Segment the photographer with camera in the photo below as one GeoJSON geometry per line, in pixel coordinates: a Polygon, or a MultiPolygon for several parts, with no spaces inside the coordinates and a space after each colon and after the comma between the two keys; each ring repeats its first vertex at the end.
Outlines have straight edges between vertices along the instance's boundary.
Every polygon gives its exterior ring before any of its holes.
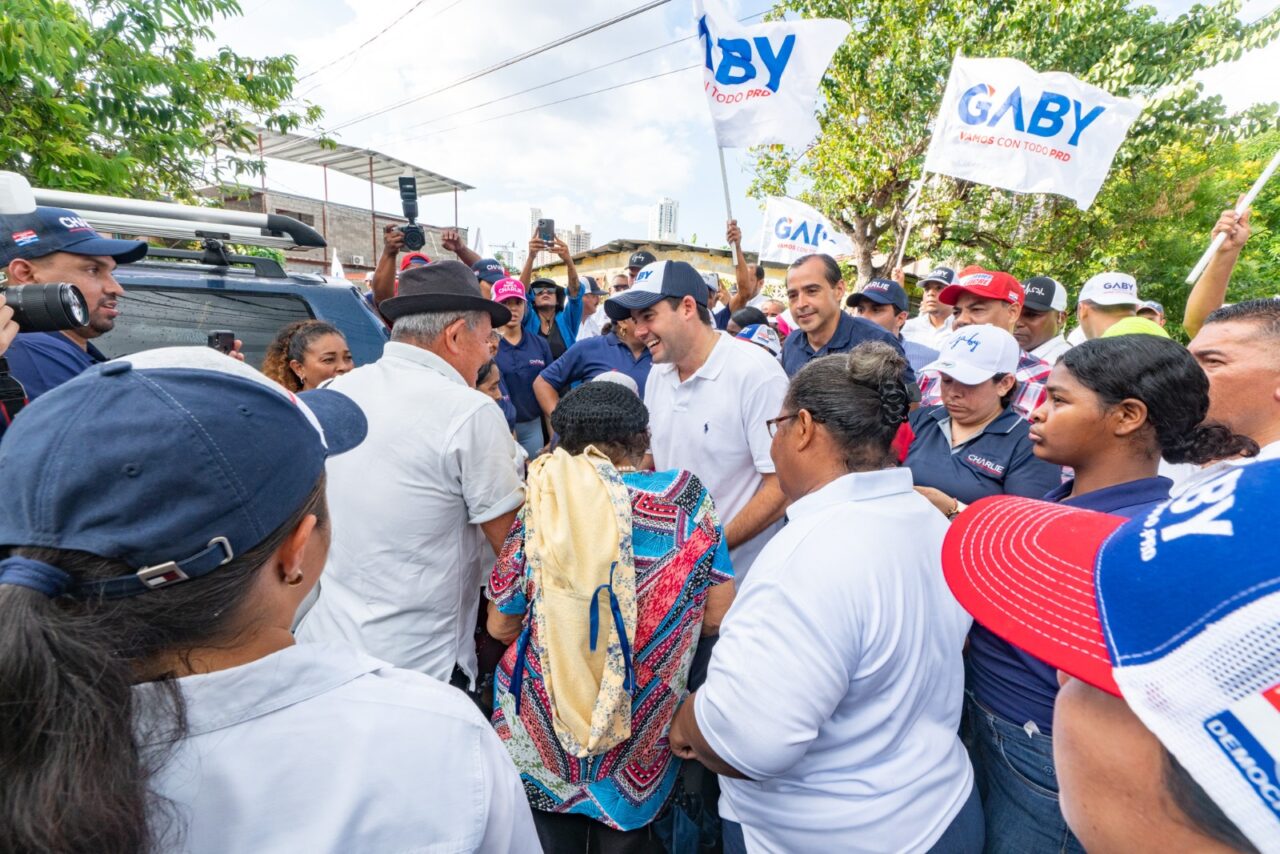
{"type": "Polygon", "coordinates": [[[14,310],[6,304],[6,298],[4,293],[0,290],[0,356],[3,356],[5,352],[13,341],[19,331],[18,325],[14,318],[14,310]]]}
{"type": "Polygon", "coordinates": [[[146,242],[101,237],[81,216],[66,208],[38,207],[31,213],[0,215],[0,267],[5,271],[9,306],[13,309],[18,301],[17,289],[45,285],[72,284],[84,298],[82,303],[70,288],[45,288],[41,298],[21,300],[41,309],[42,321],[34,330],[18,318],[19,331],[5,355],[12,377],[21,383],[30,401],[78,375],[90,366],[107,358],[90,342],[113,329],[124,291],[112,274],[117,265],[137,262],[147,254],[146,242]],[[59,311],[47,312],[51,300],[67,313],[58,318],[59,311]]]}

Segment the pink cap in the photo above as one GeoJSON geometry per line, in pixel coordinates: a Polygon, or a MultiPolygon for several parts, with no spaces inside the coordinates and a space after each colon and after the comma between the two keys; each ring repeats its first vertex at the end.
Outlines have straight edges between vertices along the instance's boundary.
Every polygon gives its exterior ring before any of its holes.
{"type": "Polygon", "coordinates": [[[492,300],[502,302],[508,299],[516,298],[527,301],[524,284],[518,279],[507,277],[499,280],[492,286],[492,300]]]}

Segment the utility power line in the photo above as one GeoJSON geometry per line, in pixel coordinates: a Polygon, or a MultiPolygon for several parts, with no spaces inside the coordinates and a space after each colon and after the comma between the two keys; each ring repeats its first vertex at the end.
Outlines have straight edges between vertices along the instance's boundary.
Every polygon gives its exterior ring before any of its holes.
{"type": "Polygon", "coordinates": [[[617,24],[669,2],[671,0],[651,0],[647,3],[596,24],[550,42],[468,75],[438,88],[372,111],[332,127],[329,132],[341,130],[404,107],[447,90],[485,76],[617,24]]]}
{"type": "MultiPolygon", "coordinates": [[[[412,7],[397,16],[384,28],[361,44],[354,48],[311,71],[304,74],[296,79],[299,83],[323,71],[344,60],[352,57],[390,31],[429,0],[417,0],[412,7]]],[[[454,2],[436,12],[437,17],[458,4],[463,0],[454,0],[454,2]]]]}

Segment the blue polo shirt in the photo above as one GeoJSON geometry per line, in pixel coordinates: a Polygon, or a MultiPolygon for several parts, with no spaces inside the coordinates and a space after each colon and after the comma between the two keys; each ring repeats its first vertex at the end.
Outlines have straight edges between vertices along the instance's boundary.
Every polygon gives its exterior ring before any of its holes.
{"type": "MultiPolygon", "coordinates": [[[[902,344],[897,337],[865,318],[853,317],[841,310],[835,333],[827,343],[816,351],[810,346],[807,335],[798,328],[786,337],[780,359],[787,376],[792,377],[811,360],[827,355],[848,352],[865,341],[882,341],[891,345],[906,357],[902,344]]],[[[915,382],[914,372],[909,366],[902,380],[909,383],[915,382]]]]}
{"type": "Polygon", "coordinates": [[[509,429],[514,429],[517,419],[516,411],[504,378],[501,375],[501,367],[499,367],[499,390],[502,398],[496,402],[503,413],[508,425],[509,429]]]}
{"type": "Polygon", "coordinates": [[[717,329],[726,332],[732,312],[728,306],[725,306],[712,313],[713,320],[717,329]]]}
{"type": "Polygon", "coordinates": [[[1029,424],[1009,406],[979,433],[957,448],[952,447],[948,431],[943,427],[950,417],[944,405],[918,408],[910,417],[910,425],[915,434],[905,462],[912,472],[915,485],[933,487],[965,504],[970,504],[984,497],[1006,494],[1039,499],[1062,483],[1062,468],[1035,457],[1029,438],[1029,424]]]}
{"type": "MultiPolygon", "coordinates": [[[[977,701],[1005,720],[1020,726],[1032,721],[1044,735],[1051,735],[1053,708],[1058,686],[1055,668],[1011,645],[975,622],[969,636],[967,675],[967,686],[977,701]]],[[[1045,500],[1128,518],[1143,516],[1159,503],[1167,499],[1173,483],[1166,477],[1152,477],[1120,484],[1070,498],[1073,481],[1063,483],[1044,496],[1045,500]]]]}
{"type": "Polygon", "coordinates": [[[631,349],[612,333],[602,336],[594,336],[577,342],[541,373],[541,377],[559,393],[608,371],[618,371],[627,375],[636,381],[642,399],[644,394],[645,383],[651,367],[651,355],[646,347],[638,358],[633,355],[631,349]]]}
{"type": "Polygon", "coordinates": [[[533,382],[552,361],[550,348],[546,340],[539,335],[523,328],[520,344],[513,346],[504,337],[500,337],[498,352],[495,358],[516,412],[517,421],[524,422],[539,418],[543,415],[533,392],[533,382]]]}
{"type": "Polygon", "coordinates": [[[62,332],[19,333],[4,355],[9,364],[11,374],[22,383],[29,401],[33,401],[46,392],[72,379],[96,363],[107,361],[106,357],[90,342],[84,351],[62,332]]]}
{"type": "Polygon", "coordinates": [[[939,354],[938,350],[900,336],[900,340],[909,364],[914,372],[918,373],[938,358],[939,354]]]}

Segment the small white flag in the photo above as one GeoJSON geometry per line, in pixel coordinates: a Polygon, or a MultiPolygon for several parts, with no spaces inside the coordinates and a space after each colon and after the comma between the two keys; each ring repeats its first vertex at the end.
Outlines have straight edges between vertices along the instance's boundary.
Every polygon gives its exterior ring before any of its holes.
{"type": "Polygon", "coordinates": [[[334,249],[332,256],[330,271],[330,276],[338,278],[346,278],[344,269],[339,259],[338,251],[334,249]]]}
{"type": "Polygon", "coordinates": [[[803,203],[787,197],[768,197],[763,223],[759,256],[761,261],[772,261],[788,264],[807,254],[823,253],[838,257],[852,255],[854,250],[851,238],[835,229],[817,210],[803,203]]]}
{"type": "Polygon", "coordinates": [[[815,113],[819,85],[832,56],[851,30],[849,23],[831,18],[768,22],[745,27],[724,11],[717,0],[692,0],[703,64],[704,88],[720,147],[731,148],[773,143],[797,146],[807,145],[820,131],[815,113]]]}
{"type": "Polygon", "coordinates": [[[1091,206],[1108,172],[1116,152],[1143,107],[1139,101],[1114,97],[1105,91],[1061,72],[1038,73],[1018,60],[1003,58],[968,58],[956,56],[951,71],[923,169],[1022,193],[1056,193],[1073,199],[1081,210],[1091,206]]]}

